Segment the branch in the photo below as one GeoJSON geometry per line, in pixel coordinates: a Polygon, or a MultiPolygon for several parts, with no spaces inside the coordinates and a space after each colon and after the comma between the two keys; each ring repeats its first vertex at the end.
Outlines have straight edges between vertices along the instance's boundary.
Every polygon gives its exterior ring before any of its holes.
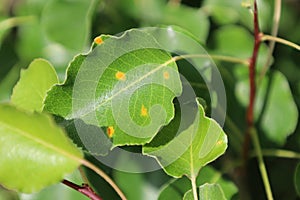
{"type": "MultiPolygon", "coordinates": [[[[300,159],[300,153],[292,151],[280,149],[262,149],[262,152],[263,156],[267,156],[281,158],[296,159],[300,159]]],[[[252,157],[257,156],[255,152],[251,153],[251,155],[252,157]]]]}
{"type": "Polygon", "coordinates": [[[81,186],[78,185],[71,182],[67,180],[63,180],[62,183],[71,188],[81,193],[86,196],[92,200],[102,200],[102,198],[101,198],[93,191],[91,187],[88,186],[90,185],[84,184],[81,186]]]}
{"type": "Polygon", "coordinates": [[[255,0],[254,2],[254,8],[253,12],[254,18],[254,45],[252,55],[249,61],[249,83],[250,87],[249,92],[250,90],[249,100],[249,104],[247,110],[246,118],[247,128],[244,140],[243,151],[243,157],[245,164],[248,159],[249,150],[250,142],[250,130],[254,125],[254,106],[256,94],[256,82],[255,84],[256,76],[256,65],[258,53],[261,42],[261,35],[259,27],[258,16],[257,5],[255,0]]]}
{"type": "Polygon", "coordinates": [[[247,131],[245,135],[244,148],[244,160],[246,161],[248,158],[250,139],[252,137],[254,148],[256,153],[258,157],[258,162],[259,168],[262,178],[265,190],[268,200],[273,200],[272,190],[271,189],[270,184],[262,154],[259,139],[256,130],[254,126],[254,106],[256,94],[256,75],[255,71],[258,53],[259,49],[262,39],[263,34],[260,32],[258,18],[258,13],[257,4],[256,0],[254,0],[254,8],[253,12],[254,18],[254,38],[255,38],[252,56],[250,59],[249,70],[250,93],[249,100],[249,106],[248,106],[246,119],[247,123],[247,131]]]}
{"type": "Polygon", "coordinates": [[[269,40],[270,41],[276,42],[289,46],[293,48],[295,48],[295,49],[300,51],[300,46],[294,43],[284,39],[277,37],[276,37],[269,35],[263,35],[261,39],[263,41],[269,40]]]}

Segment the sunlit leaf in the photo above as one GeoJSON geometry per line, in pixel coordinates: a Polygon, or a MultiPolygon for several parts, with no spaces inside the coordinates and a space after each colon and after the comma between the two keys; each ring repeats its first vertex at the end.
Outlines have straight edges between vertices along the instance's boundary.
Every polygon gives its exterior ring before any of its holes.
{"type": "Polygon", "coordinates": [[[178,73],[176,63],[172,62],[170,55],[161,49],[155,38],[146,32],[134,29],[124,33],[121,37],[116,37],[106,36],[103,41],[86,56],[79,56],[73,61],[68,70],[68,77],[64,84],[52,88],[47,97],[45,103],[45,110],[68,119],[73,119],[77,118],[82,119],[85,123],[95,125],[99,127],[106,127],[106,132],[113,140],[114,145],[137,144],[143,144],[150,141],[158,131],[160,127],[170,122],[174,115],[174,108],[172,102],[173,98],[181,94],[181,84],[178,73]]]}
{"type": "Polygon", "coordinates": [[[185,175],[190,178],[193,176],[196,177],[198,174],[201,168],[216,159],[225,152],[227,145],[227,137],[222,128],[218,125],[216,121],[205,116],[202,106],[198,104],[199,111],[197,116],[193,124],[187,129],[183,131],[176,137],[171,141],[164,145],[159,146],[158,147],[156,143],[155,146],[151,146],[151,143],[147,144],[143,149],[143,152],[147,155],[154,156],[159,162],[163,168],[166,172],[168,174],[174,177],[181,177],[185,175]]]}
{"type": "Polygon", "coordinates": [[[37,111],[41,112],[43,108],[43,102],[47,92],[53,85],[58,83],[58,79],[55,71],[51,64],[47,61],[43,59],[37,59],[32,61],[27,70],[21,70],[21,75],[20,79],[14,88],[13,93],[11,97],[11,102],[18,107],[30,111],[37,111]]]}
{"type": "Polygon", "coordinates": [[[83,156],[80,150],[76,148],[66,136],[62,129],[53,122],[50,117],[44,114],[34,113],[27,113],[20,111],[14,107],[9,105],[0,105],[0,163],[6,163],[0,165],[0,183],[6,187],[20,192],[29,193],[35,192],[47,186],[58,182],[67,174],[72,172],[78,167],[83,156]]]}

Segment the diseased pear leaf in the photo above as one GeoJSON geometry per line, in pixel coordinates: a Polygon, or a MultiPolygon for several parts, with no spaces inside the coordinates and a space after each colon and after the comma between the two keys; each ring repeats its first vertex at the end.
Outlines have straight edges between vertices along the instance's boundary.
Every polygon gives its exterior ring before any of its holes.
{"type": "Polygon", "coordinates": [[[138,144],[144,144],[150,141],[162,126],[168,124],[174,116],[174,108],[172,100],[181,93],[181,83],[176,64],[168,53],[160,49],[160,46],[152,35],[144,31],[133,29],[126,32],[119,37],[109,36],[101,37],[94,41],[98,44],[87,56],[79,56],[73,61],[68,69],[68,75],[64,84],[53,87],[46,98],[45,105],[45,110],[56,115],[69,119],[82,119],[85,123],[101,127],[105,127],[108,135],[115,146],[138,144]]]}

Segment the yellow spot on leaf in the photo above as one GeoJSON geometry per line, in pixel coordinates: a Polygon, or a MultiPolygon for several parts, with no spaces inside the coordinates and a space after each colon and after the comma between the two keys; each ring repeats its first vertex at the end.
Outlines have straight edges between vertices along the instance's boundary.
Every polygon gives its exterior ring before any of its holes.
{"type": "Polygon", "coordinates": [[[169,79],[169,74],[166,70],[163,74],[164,79],[169,79]]]}
{"type": "Polygon", "coordinates": [[[113,126],[109,126],[107,129],[107,134],[110,139],[113,135],[115,131],[113,126]]]}
{"type": "Polygon", "coordinates": [[[101,37],[99,36],[95,38],[94,41],[95,43],[99,45],[103,43],[103,41],[101,37]]]}
{"type": "Polygon", "coordinates": [[[145,116],[143,117],[148,116],[148,112],[147,108],[143,105],[142,104],[141,112],[141,116],[145,116]]]}
{"type": "Polygon", "coordinates": [[[221,145],[223,142],[224,141],[221,140],[217,141],[217,145],[221,145]]]}
{"type": "Polygon", "coordinates": [[[122,81],[126,80],[126,78],[125,73],[118,71],[115,75],[115,76],[118,80],[122,80],[122,81]]]}

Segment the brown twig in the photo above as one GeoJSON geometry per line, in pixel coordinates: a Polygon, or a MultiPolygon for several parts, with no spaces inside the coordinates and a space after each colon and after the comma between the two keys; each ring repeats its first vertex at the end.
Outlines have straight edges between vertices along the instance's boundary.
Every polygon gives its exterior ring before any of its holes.
{"type": "Polygon", "coordinates": [[[249,61],[249,81],[250,87],[249,104],[247,110],[246,118],[247,126],[247,130],[245,136],[244,143],[244,147],[243,152],[244,160],[245,162],[248,158],[250,141],[250,130],[254,125],[254,108],[256,93],[256,65],[258,53],[261,42],[261,38],[263,34],[260,31],[258,19],[257,3],[254,0],[254,8],[253,12],[254,16],[254,43],[253,52],[251,57],[249,61]]]}
{"type": "Polygon", "coordinates": [[[99,197],[92,189],[89,185],[85,184],[84,184],[81,186],[78,185],[71,182],[67,180],[63,180],[62,183],[75,190],[83,194],[92,200],[101,200],[103,199],[99,197]]]}

